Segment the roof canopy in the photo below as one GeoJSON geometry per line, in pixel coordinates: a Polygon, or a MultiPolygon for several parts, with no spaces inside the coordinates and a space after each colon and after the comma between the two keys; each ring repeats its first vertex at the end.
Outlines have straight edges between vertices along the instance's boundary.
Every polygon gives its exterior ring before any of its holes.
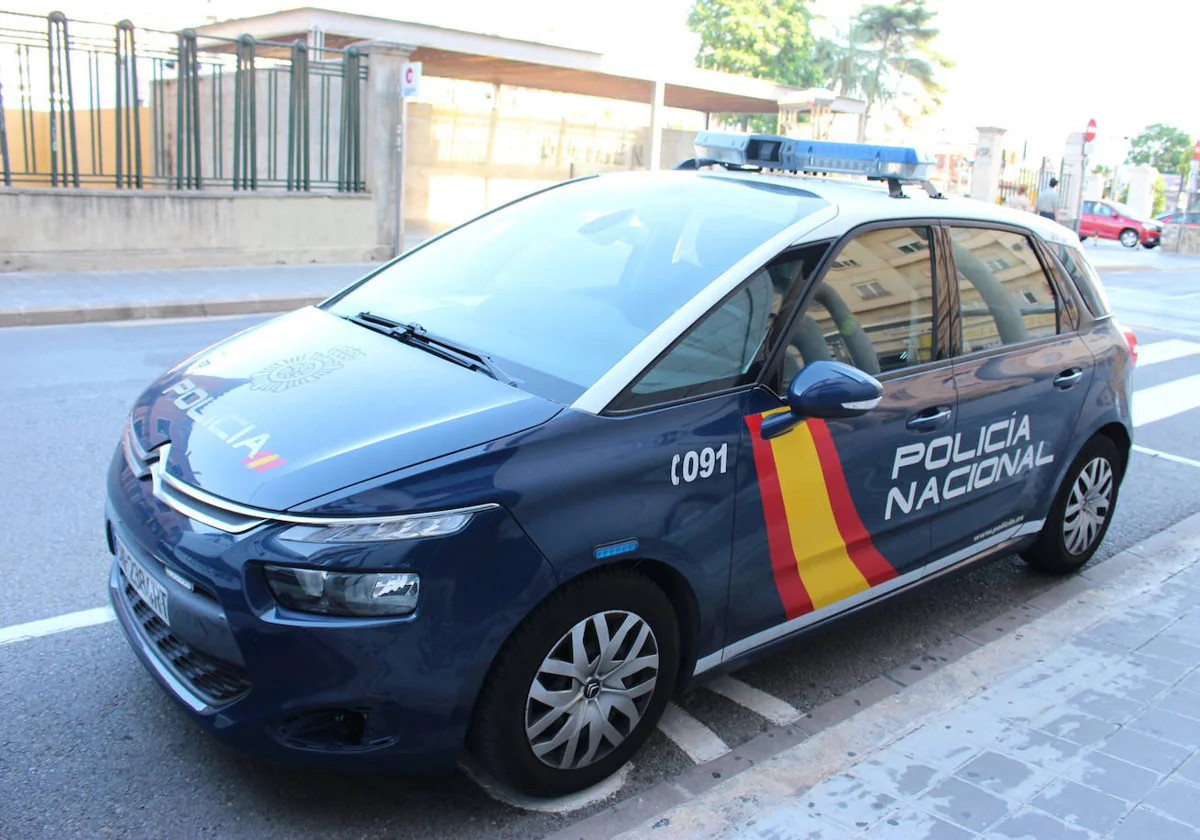
{"type": "Polygon", "coordinates": [[[306,40],[314,30],[323,33],[325,46],[340,48],[361,41],[384,41],[414,46],[411,60],[423,62],[425,75],[533,88],[638,102],[650,102],[656,80],[665,84],[664,105],[704,112],[739,113],[777,113],[779,100],[800,89],[752,78],[694,68],[657,69],[594,52],[410,22],[311,8],[303,8],[198,27],[197,34],[234,38],[246,33],[257,39],[279,42],[306,40]]]}

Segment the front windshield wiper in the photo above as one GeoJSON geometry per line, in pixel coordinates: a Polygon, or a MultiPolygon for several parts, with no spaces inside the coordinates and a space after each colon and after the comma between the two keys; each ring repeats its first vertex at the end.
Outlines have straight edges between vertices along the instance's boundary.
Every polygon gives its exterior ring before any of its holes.
{"type": "Polygon", "coordinates": [[[474,349],[428,332],[424,327],[414,322],[404,323],[367,311],[345,318],[354,323],[375,331],[469,369],[480,371],[505,384],[517,387],[517,382],[505,373],[485,354],[474,349]]]}

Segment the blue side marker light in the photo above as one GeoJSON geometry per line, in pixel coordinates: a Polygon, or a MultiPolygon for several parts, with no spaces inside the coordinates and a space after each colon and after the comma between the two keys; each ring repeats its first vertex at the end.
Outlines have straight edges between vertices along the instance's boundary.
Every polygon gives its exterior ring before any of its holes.
{"type": "Polygon", "coordinates": [[[618,555],[636,551],[638,543],[635,539],[596,548],[593,555],[597,559],[604,559],[618,555]]]}

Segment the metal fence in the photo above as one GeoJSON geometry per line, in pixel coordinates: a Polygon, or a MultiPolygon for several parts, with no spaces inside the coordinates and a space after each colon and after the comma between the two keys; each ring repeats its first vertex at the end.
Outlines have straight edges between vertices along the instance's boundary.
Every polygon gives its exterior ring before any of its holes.
{"type": "Polygon", "coordinates": [[[71,20],[56,12],[44,17],[0,11],[0,184],[19,186],[202,189],[363,191],[363,96],[367,71],[366,56],[355,49],[312,48],[300,39],[290,44],[256,40],[246,34],[236,39],[135,28],[128,20],[113,25],[71,20]]]}

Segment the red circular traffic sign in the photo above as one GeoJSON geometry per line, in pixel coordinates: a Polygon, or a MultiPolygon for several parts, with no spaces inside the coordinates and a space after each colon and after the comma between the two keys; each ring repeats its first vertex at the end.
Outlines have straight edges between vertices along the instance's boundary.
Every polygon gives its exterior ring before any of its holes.
{"type": "Polygon", "coordinates": [[[414,72],[411,66],[405,69],[405,82],[411,84],[414,79],[414,72]]]}
{"type": "Polygon", "coordinates": [[[1084,137],[1085,141],[1090,142],[1094,140],[1097,130],[1097,122],[1092,118],[1088,123],[1084,137]]]}
{"type": "Polygon", "coordinates": [[[1198,140],[1194,146],[1193,153],[1193,160],[1200,160],[1200,140],[1198,140]]]}

